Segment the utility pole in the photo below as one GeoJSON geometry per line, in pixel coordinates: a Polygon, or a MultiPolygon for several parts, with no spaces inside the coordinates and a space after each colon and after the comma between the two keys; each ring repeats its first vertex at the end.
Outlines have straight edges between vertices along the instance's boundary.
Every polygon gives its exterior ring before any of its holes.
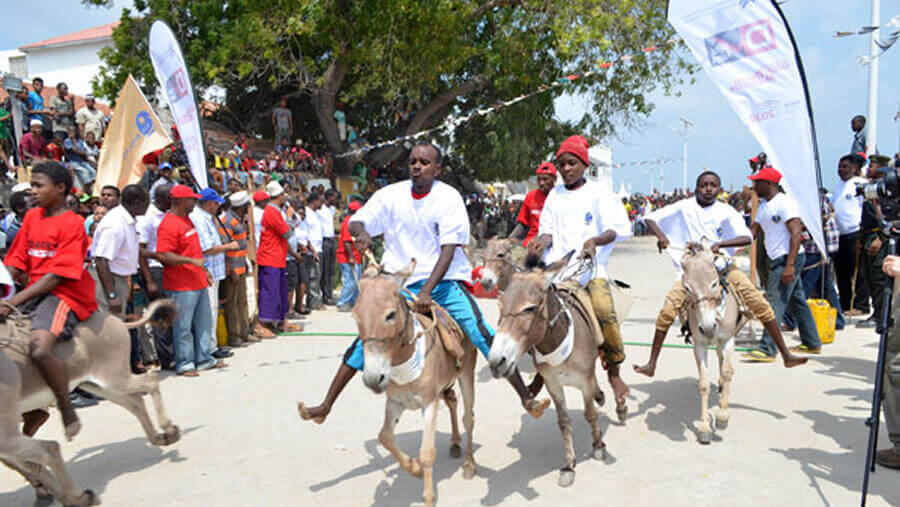
{"type": "Polygon", "coordinates": [[[692,122],[682,116],[678,118],[682,125],[682,130],[672,129],[683,135],[683,174],[682,189],[686,190],[688,187],[687,177],[688,157],[688,129],[694,126],[692,122]]]}
{"type": "Polygon", "coordinates": [[[880,31],[877,27],[879,26],[880,10],[880,0],[871,0],[871,13],[870,26],[877,28],[869,33],[869,55],[868,94],[867,114],[866,123],[866,140],[867,144],[866,151],[866,156],[874,154],[877,142],[877,122],[878,88],[879,58],[880,49],[876,43],[880,31]]]}
{"type": "Polygon", "coordinates": [[[898,151],[895,153],[900,153],[900,103],[898,103],[898,108],[893,121],[897,122],[898,126],[898,151]]]}

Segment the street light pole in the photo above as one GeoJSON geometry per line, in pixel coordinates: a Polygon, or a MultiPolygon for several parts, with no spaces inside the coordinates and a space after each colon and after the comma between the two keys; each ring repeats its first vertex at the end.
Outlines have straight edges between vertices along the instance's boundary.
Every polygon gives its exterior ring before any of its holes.
{"type": "Polygon", "coordinates": [[[878,56],[880,49],[876,43],[879,34],[880,0],[871,0],[871,13],[870,26],[877,28],[869,33],[869,55],[868,94],[867,114],[866,123],[866,156],[870,155],[874,153],[877,142],[877,121],[878,87],[879,60],[878,56]]]}
{"type": "Polygon", "coordinates": [[[682,116],[678,118],[682,123],[683,130],[681,131],[683,138],[683,182],[682,189],[686,191],[688,187],[687,178],[688,156],[688,129],[693,126],[692,122],[682,116]]]}

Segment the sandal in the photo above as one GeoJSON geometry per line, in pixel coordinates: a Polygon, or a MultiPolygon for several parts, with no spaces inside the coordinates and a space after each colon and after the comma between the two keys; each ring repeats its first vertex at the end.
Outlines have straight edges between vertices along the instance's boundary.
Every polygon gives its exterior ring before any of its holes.
{"type": "Polygon", "coordinates": [[[795,352],[800,353],[817,355],[821,354],[821,347],[817,348],[811,348],[805,345],[806,344],[803,344],[790,348],[791,352],[795,352]]]}
{"type": "Polygon", "coordinates": [[[188,377],[199,377],[199,373],[195,370],[190,370],[180,373],[178,373],[179,376],[188,377]]]}
{"type": "Polygon", "coordinates": [[[775,356],[770,356],[759,350],[755,350],[743,353],[742,357],[751,361],[758,362],[772,362],[775,360],[775,356]]]}

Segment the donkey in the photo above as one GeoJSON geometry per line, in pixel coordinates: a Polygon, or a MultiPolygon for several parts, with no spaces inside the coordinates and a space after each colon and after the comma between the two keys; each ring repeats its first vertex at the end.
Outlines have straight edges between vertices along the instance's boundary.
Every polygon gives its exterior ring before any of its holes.
{"type": "Polygon", "coordinates": [[[593,459],[604,460],[606,453],[598,418],[597,405],[603,406],[604,396],[597,382],[595,373],[598,356],[597,342],[588,319],[562,296],[551,282],[555,275],[568,264],[571,254],[545,269],[536,268],[530,271],[513,273],[507,288],[500,296],[500,321],[489,355],[489,362],[494,378],[511,375],[525,352],[532,352],[537,372],[542,375],[557,410],[559,425],[563,439],[565,458],[558,480],[559,487],[568,487],[574,483],[576,462],[573,447],[573,425],[567,410],[563,386],[577,387],[583,396],[585,418],[591,427],[593,439],[593,459]]]}
{"type": "Polygon", "coordinates": [[[486,291],[490,292],[497,288],[500,290],[505,290],[513,273],[520,269],[516,264],[514,250],[519,248],[519,241],[512,239],[489,239],[483,255],[484,261],[484,267],[482,271],[481,285],[486,291]]]}
{"type": "MultiPolygon", "coordinates": [[[[476,349],[457,327],[452,337],[439,332],[432,323],[427,321],[423,330],[401,293],[404,282],[414,270],[414,263],[401,272],[390,274],[381,272],[380,267],[370,266],[359,280],[360,294],[353,311],[364,350],[363,383],[375,393],[386,392],[385,418],[378,440],[397,460],[401,468],[413,475],[424,479],[424,502],[427,507],[434,504],[433,466],[435,459],[435,433],[439,403],[442,398],[449,408],[452,426],[451,457],[459,457],[461,453],[457,413],[457,401],[452,389],[453,383],[458,380],[462,392],[464,411],[463,420],[467,434],[466,453],[463,469],[465,479],[473,478],[476,470],[473,454],[474,400],[476,349]],[[412,458],[396,445],[394,429],[403,411],[423,409],[425,421],[419,458],[412,458]]],[[[442,309],[435,307],[432,313],[435,319],[442,319],[442,309]]]]}
{"type": "Polygon", "coordinates": [[[710,389],[707,356],[709,346],[714,344],[718,355],[720,380],[719,387],[720,394],[719,409],[716,414],[716,428],[725,429],[729,421],[728,404],[731,383],[734,373],[732,358],[735,347],[735,336],[750,319],[741,311],[738,298],[723,286],[716,268],[714,254],[706,241],[699,243],[689,243],[682,258],[683,275],[682,282],[687,294],[683,309],[682,319],[686,317],[693,341],[693,349],[699,375],[697,386],[701,404],[701,411],[698,441],[702,444],[710,444],[712,432],[708,404],[710,389]]]}
{"type": "MultiPolygon", "coordinates": [[[[139,321],[124,323],[120,318],[104,312],[95,312],[91,317],[75,326],[72,339],[59,342],[54,346],[53,353],[66,364],[70,379],[70,388],[80,387],[123,407],[138,418],[151,444],[161,446],[173,444],[180,438],[180,430],[169,418],[163,406],[157,375],[154,371],[139,375],[132,374],[128,361],[130,343],[127,330],[147,324],[158,310],[165,310],[173,316],[175,306],[172,300],[159,300],[150,304],[139,321]],[[149,393],[155,406],[158,422],[164,432],[157,433],[146,410],[142,396],[149,393]]],[[[50,406],[56,400],[36,367],[28,358],[27,320],[14,316],[0,328],[0,377],[0,460],[23,475],[37,490],[40,499],[48,493],[65,505],[80,506],[100,504],[99,496],[90,490],[79,490],[68,473],[57,441],[32,439],[19,431],[19,414],[50,406]]]]}

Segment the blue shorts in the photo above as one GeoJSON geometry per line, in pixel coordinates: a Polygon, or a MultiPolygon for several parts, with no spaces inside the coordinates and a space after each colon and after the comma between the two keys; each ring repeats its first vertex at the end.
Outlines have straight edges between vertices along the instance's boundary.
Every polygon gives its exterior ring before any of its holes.
{"type": "MultiPolygon", "coordinates": [[[[474,299],[460,281],[444,280],[437,285],[431,294],[432,300],[444,308],[461,328],[472,343],[487,358],[494,333],[493,329],[484,321],[481,311],[474,299]]],[[[343,360],[345,364],[356,370],[362,370],[364,363],[363,347],[361,340],[357,337],[347,350],[343,360]]],[[[417,294],[426,281],[422,280],[406,287],[413,294],[417,294]]]]}

